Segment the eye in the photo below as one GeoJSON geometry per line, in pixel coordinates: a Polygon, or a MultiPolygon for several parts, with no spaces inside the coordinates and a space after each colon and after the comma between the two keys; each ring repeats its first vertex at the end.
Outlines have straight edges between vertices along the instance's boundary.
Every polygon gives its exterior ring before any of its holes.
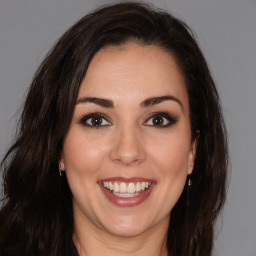
{"type": "Polygon", "coordinates": [[[177,118],[174,117],[168,113],[164,112],[156,112],[158,113],[153,113],[146,121],[144,124],[148,126],[153,126],[161,128],[169,127],[169,126],[174,124],[178,121],[177,118]]]}
{"type": "Polygon", "coordinates": [[[111,124],[103,114],[99,113],[91,113],[93,114],[86,115],[81,118],[79,122],[83,125],[92,128],[99,128],[105,126],[110,126],[111,124]]]}

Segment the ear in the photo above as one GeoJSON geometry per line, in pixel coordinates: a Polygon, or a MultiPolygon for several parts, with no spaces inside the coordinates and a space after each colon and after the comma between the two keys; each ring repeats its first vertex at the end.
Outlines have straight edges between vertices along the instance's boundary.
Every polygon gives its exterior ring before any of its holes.
{"type": "Polygon", "coordinates": [[[59,165],[59,171],[64,171],[65,169],[65,165],[62,151],[60,154],[59,165]]]}
{"type": "Polygon", "coordinates": [[[196,155],[197,144],[199,139],[200,133],[199,131],[196,131],[196,135],[191,144],[190,151],[189,150],[188,166],[188,170],[187,168],[188,172],[187,171],[188,175],[192,174],[193,169],[194,165],[194,163],[196,155]]]}

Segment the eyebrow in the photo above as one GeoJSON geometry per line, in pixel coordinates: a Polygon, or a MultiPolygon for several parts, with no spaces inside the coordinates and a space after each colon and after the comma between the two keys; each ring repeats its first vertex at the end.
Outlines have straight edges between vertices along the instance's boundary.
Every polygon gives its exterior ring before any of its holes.
{"type": "MultiPolygon", "coordinates": [[[[165,96],[152,97],[145,100],[139,105],[142,107],[148,107],[159,104],[159,103],[170,100],[173,101],[177,102],[180,106],[183,111],[183,106],[180,100],[177,98],[173,96],[169,95],[163,95],[165,96]]],[[[99,105],[106,108],[114,108],[114,104],[113,101],[108,99],[95,97],[83,97],[79,99],[78,99],[76,103],[76,104],[87,103],[93,103],[97,105],[99,105]]]]}
{"type": "Polygon", "coordinates": [[[84,103],[93,103],[99,105],[103,107],[109,108],[113,108],[114,106],[114,105],[113,101],[107,99],[94,97],[85,97],[78,99],[79,100],[75,103],[77,104],[84,103]]]}
{"type": "Polygon", "coordinates": [[[177,98],[173,96],[169,95],[165,95],[163,96],[149,98],[143,101],[141,104],[142,107],[147,107],[155,105],[165,101],[169,100],[177,102],[180,106],[183,111],[183,105],[181,101],[177,98]]]}

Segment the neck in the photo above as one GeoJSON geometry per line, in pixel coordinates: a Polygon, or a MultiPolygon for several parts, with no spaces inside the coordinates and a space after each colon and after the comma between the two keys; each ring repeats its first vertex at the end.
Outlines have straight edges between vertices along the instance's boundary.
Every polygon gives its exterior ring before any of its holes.
{"type": "Polygon", "coordinates": [[[121,256],[133,255],[134,256],[168,256],[168,253],[166,244],[167,232],[169,220],[163,220],[163,222],[146,231],[141,234],[134,236],[125,237],[117,236],[107,232],[98,227],[92,226],[94,225],[90,223],[86,223],[86,225],[75,225],[75,231],[74,229],[73,239],[77,249],[80,256],[93,256],[97,255],[112,256],[116,255],[121,256]]]}

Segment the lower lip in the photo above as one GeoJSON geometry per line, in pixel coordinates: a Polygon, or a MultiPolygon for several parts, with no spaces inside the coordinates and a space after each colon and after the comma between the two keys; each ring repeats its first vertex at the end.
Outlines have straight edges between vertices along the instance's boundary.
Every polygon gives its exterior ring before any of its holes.
{"type": "Polygon", "coordinates": [[[115,205],[121,207],[127,207],[136,206],[140,204],[148,198],[153,189],[155,184],[153,182],[150,187],[144,191],[140,192],[139,195],[137,195],[133,197],[125,198],[119,197],[113,194],[112,192],[105,188],[101,182],[97,183],[99,184],[103,192],[106,196],[110,202],[111,202],[115,205]]]}

